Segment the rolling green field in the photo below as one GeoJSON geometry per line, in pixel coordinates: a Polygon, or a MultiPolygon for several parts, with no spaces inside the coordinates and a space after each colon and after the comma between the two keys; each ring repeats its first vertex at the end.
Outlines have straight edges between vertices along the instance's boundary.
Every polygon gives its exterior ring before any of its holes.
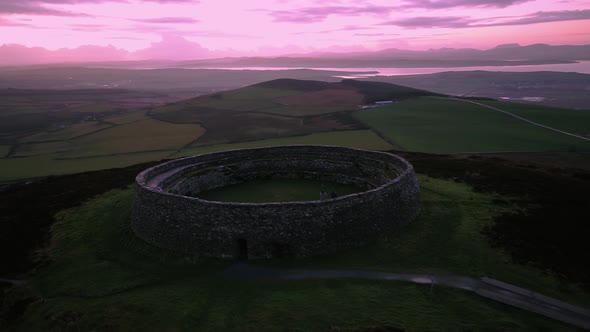
{"type": "MultiPolygon", "coordinates": [[[[86,126],[81,124],[53,133],[47,133],[55,140],[39,141],[33,141],[36,143],[19,143],[13,156],[17,157],[41,155],[50,155],[55,159],[69,159],[144,152],[180,149],[194,141],[204,134],[205,130],[197,124],[172,124],[146,118],[142,120],[110,127],[103,125],[95,127],[92,123],[86,126]],[[74,137],[69,138],[74,132],[78,134],[90,128],[99,129],[74,137]]],[[[34,139],[45,138],[49,136],[38,136],[34,139]]]]}
{"type": "Polygon", "coordinates": [[[511,151],[546,150],[556,149],[565,150],[573,148],[584,150],[590,149],[590,143],[543,129],[507,116],[490,109],[456,100],[429,97],[409,100],[388,106],[357,112],[359,119],[388,136],[393,141],[404,148],[411,151],[442,153],[465,152],[511,151]]]}
{"type": "MultiPolygon", "coordinates": [[[[396,326],[410,331],[445,330],[575,331],[570,327],[548,319],[487,300],[459,290],[437,287],[431,291],[429,287],[398,282],[355,280],[272,280],[240,279],[224,275],[223,270],[232,262],[215,260],[198,260],[176,256],[148,245],[133,236],[128,226],[133,189],[110,191],[77,208],[62,211],[52,228],[50,245],[42,252],[48,256],[48,263],[40,268],[31,276],[31,291],[44,299],[30,304],[18,326],[20,330],[74,329],[81,330],[197,330],[201,331],[238,330],[278,330],[323,331],[333,328],[351,329],[375,326],[396,326]]],[[[491,204],[494,196],[474,193],[467,185],[420,176],[423,210],[421,216],[401,233],[378,242],[369,247],[326,257],[284,261],[271,261],[265,264],[284,267],[312,267],[369,268],[390,271],[413,271],[466,274],[476,276],[487,275],[572,301],[587,303],[575,287],[559,284],[557,280],[531,267],[512,264],[503,252],[490,247],[480,233],[482,227],[490,223],[494,214],[506,209],[491,204]]],[[[8,293],[8,297],[18,299],[19,293],[8,293]]]]}
{"type": "Polygon", "coordinates": [[[219,110],[229,110],[241,112],[262,110],[273,107],[278,106],[270,100],[254,99],[245,99],[241,100],[235,99],[229,100],[221,99],[217,99],[211,98],[211,99],[197,103],[199,107],[207,107],[219,110]]]}
{"type": "Polygon", "coordinates": [[[239,89],[221,93],[222,99],[231,100],[271,100],[277,98],[288,96],[296,95],[301,93],[300,91],[268,88],[257,86],[250,86],[243,88],[239,89]]]}
{"type": "MultiPolygon", "coordinates": [[[[391,150],[391,146],[372,131],[366,130],[357,130],[314,134],[310,135],[256,141],[232,144],[225,144],[199,147],[185,148],[181,145],[167,150],[151,151],[153,145],[147,144],[148,140],[143,140],[138,136],[136,148],[145,148],[151,150],[111,155],[103,155],[80,157],[75,150],[64,153],[59,153],[55,150],[42,151],[48,154],[39,155],[23,158],[0,158],[0,167],[3,171],[0,175],[0,181],[11,181],[51,175],[66,174],[118,167],[122,167],[144,162],[192,155],[203,153],[250,147],[260,147],[293,144],[312,144],[345,146],[377,150],[391,150]]],[[[113,138],[113,145],[104,147],[104,151],[112,151],[117,148],[119,141],[113,138]]],[[[87,150],[87,154],[99,152],[100,145],[87,150]]],[[[196,131],[190,130],[187,135],[194,135],[196,131]]],[[[163,123],[173,129],[175,125],[163,123]]],[[[184,138],[178,142],[185,143],[184,138]]],[[[121,146],[127,148],[135,145],[121,146]]],[[[163,144],[168,141],[156,143],[163,144]]],[[[43,146],[35,148],[39,149],[45,147],[43,146]]],[[[197,127],[197,125],[187,125],[197,127]]]]}
{"type": "Polygon", "coordinates": [[[347,111],[352,111],[356,110],[356,106],[304,106],[288,105],[286,106],[282,106],[274,107],[262,110],[262,112],[276,114],[281,115],[298,116],[302,117],[305,116],[309,116],[325,114],[347,111]]]}
{"type": "Polygon", "coordinates": [[[23,158],[0,158],[0,168],[2,171],[0,174],[0,182],[4,181],[8,182],[25,179],[55,175],[70,174],[96,170],[124,167],[150,161],[166,159],[172,151],[159,151],[155,152],[142,152],[118,155],[86,158],[64,159],[58,159],[51,155],[45,155],[23,158]]]}
{"type": "Polygon", "coordinates": [[[146,111],[133,111],[135,112],[130,112],[124,115],[109,117],[105,118],[104,121],[109,123],[118,124],[125,124],[129,123],[146,119],[146,111]]]}
{"type": "Polygon", "coordinates": [[[18,141],[22,143],[51,141],[58,140],[68,140],[80,136],[85,135],[101,130],[111,127],[111,125],[107,123],[94,121],[91,121],[73,125],[60,130],[48,131],[35,134],[24,138],[18,141]]]}
{"type": "Polygon", "coordinates": [[[585,136],[590,138],[590,111],[585,111],[566,109],[555,108],[528,104],[514,103],[495,101],[481,101],[481,103],[504,110],[532,121],[561,130],[572,133],[585,136]]]}
{"type": "MultiPolygon", "coordinates": [[[[437,97],[422,97],[429,92],[376,82],[345,81],[338,83],[290,80],[283,79],[261,83],[235,90],[211,94],[162,105],[169,96],[122,90],[99,91],[95,90],[51,91],[9,90],[0,104],[0,152],[1,182],[79,171],[125,166],[134,161],[149,161],[146,157],[171,158],[227,149],[295,144],[324,144],[378,150],[404,149],[411,151],[442,153],[557,150],[562,151],[590,151],[590,143],[543,129],[483,107],[459,101],[437,97]],[[400,102],[388,106],[355,112],[363,102],[392,97],[400,102]],[[139,107],[159,100],[161,106],[139,107]],[[98,108],[88,114],[95,104],[98,108]],[[84,108],[84,112],[75,111],[84,108]]],[[[590,117],[587,112],[536,107],[518,104],[483,101],[544,124],[584,135],[589,135],[588,124],[590,117]]]]}
{"type": "MultiPolygon", "coordinates": [[[[141,107],[154,106],[177,100],[174,96],[170,96],[162,93],[133,91],[118,89],[91,89],[69,90],[35,90],[5,89],[0,91],[0,142],[12,144],[26,136],[38,134],[42,135],[46,132],[64,128],[75,127],[77,123],[85,122],[90,123],[89,118],[102,118],[127,112],[141,107]]],[[[78,130],[85,131],[82,129],[69,129],[74,133],[78,130]]]]}
{"type": "Polygon", "coordinates": [[[372,131],[368,130],[358,130],[354,131],[339,131],[327,133],[320,133],[302,136],[289,137],[263,140],[231,144],[226,144],[184,149],[177,153],[170,156],[175,157],[194,155],[201,153],[213,152],[227,150],[245,148],[298,144],[332,145],[383,151],[392,149],[392,146],[372,131]]]}
{"type": "Polygon", "coordinates": [[[197,124],[172,124],[150,119],[144,120],[114,127],[82,137],[76,140],[76,149],[62,155],[65,158],[74,158],[129,153],[146,151],[169,150],[180,148],[196,140],[205,133],[205,129],[197,124]]]}
{"type": "Polygon", "coordinates": [[[320,199],[320,193],[323,189],[329,196],[333,191],[339,196],[348,195],[365,190],[354,185],[341,184],[332,182],[300,179],[273,179],[269,180],[265,180],[242,183],[215,189],[199,193],[197,197],[204,199],[213,201],[236,202],[279,202],[302,201],[316,201],[320,199]]]}
{"type": "Polygon", "coordinates": [[[70,150],[74,147],[72,144],[67,141],[48,141],[50,142],[31,143],[18,145],[17,149],[12,155],[12,157],[18,157],[16,158],[24,157],[40,155],[55,154],[54,153],[66,152],[70,150]]]}

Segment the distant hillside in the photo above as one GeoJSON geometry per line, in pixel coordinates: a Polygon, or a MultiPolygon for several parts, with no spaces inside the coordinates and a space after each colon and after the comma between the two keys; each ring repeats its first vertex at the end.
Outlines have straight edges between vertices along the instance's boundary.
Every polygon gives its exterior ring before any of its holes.
{"type": "Polygon", "coordinates": [[[256,84],[254,86],[277,89],[282,90],[290,90],[307,92],[312,91],[317,91],[329,88],[330,87],[334,87],[340,83],[332,83],[316,81],[309,80],[305,80],[289,79],[281,78],[273,80],[256,84]]]}
{"type": "MultiPolygon", "coordinates": [[[[165,94],[119,90],[26,91],[10,89],[0,92],[0,183],[44,176],[126,166],[147,161],[174,158],[207,152],[248,147],[272,146],[290,144],[313,144],[334,145],[377,150],[401,150],[442,153],[516,151],[589,151],[588,142],[545,129],[479,105],[452,98],[428,90],[381,82],[350,80],[323,82],[311,80],[277,79],[244,87],[171,102],[165,94]],[[380,100],[393,100],[397,102],[370,109],[359,107],[380,100]]],[[[587,124],[590,113],[570,110],[532,107],[525,105],[479,100],[535,122],[586,137],[590,137],[587,124]]],[[[477,88],[475,84],[466,83],[468,89],[477,88]]]]}
{"type": "Polygon", "coordinates": [[[286,79],[279,79],[257,84],[253,86],[283,90],[303,91],[305,92],[326,90],[329,89],[340,89],[353,91],[364,95],[363,103],[370,103],[381,100],[399,100],[423,96],[443,96],[443,94],[436,93],[424,90],[389,83],[355,80],[347,79],[340,82],[323,82],[302,80],[286,79]]]}
{"type": "Polygon", "coordinates": [[[465,72],[447,72],[423,75],[383,76],[372,77],[367,80],[399,84],[446,94],[487,97],[499,99],[504,98],[515,101],[536,103],[545,105],[577,109],[590,109],[590,74],[558,72],[503,72],[481,71],[467,71],[465,72]]]}
{"type": "Polygon", "coordinates": [[[350,113],[358,110],[360,105],[381,100],[399,100],[422,96],[434,96],[440,94],[386,83],[345,80],[338,82],[326,82],[307,80],[285,79],[276,79],[238,89],[199,97],[170,104],[152,109],[148,114],[152,118],[174,124],[199,124],[207,129],[206,133],[195,142],[190,143],[187,147],[192,147],[276,138],[280,137],[306,135],[322,132],[368,129],[364,125],[351,117],[350,113]]]}
{"type": "Polygon", "coordinates": [[[388,83],[367,81],[349,80],[344,80],[341,84],[352,87],[365,96],[365,102],[370,103],[381,100],[400,100],[425,96],[444,96],[441,94],[414,88],[388,83]]]}
{"type": "Polygon", "coordinates": [[[330,57],[364,58],[377,59],[425,59],[448,60],[466,60],[470,59],[489,60],[502,60],[506,61],[513,60],[590,60],[590,45],[558,45],[536,44],[522,46],[518,44],[504,44],[485,50],[466,48],[454,49],[456,48],[448,48],[434,49],[423,51],[418,51],[395,49],[387,49],[374,52],[364,52],[341,54],[331,54],[330,57]]]}
{"type": "Polygon", "coordinates": [[[350,75],[350,72],[334,71],[324,71],[303,69],[283,70],[251,70],[183,69],[173,68],[132,70],[116,68],[53,67],[49,68],[31,68],[13,69],[0,67],[0,88],[41,89],[124,89],[159,91],[190,90],[202,94],[237,88],[270,80],[282,78],[323,81],[339,81],[335,76],[350,75]]]}

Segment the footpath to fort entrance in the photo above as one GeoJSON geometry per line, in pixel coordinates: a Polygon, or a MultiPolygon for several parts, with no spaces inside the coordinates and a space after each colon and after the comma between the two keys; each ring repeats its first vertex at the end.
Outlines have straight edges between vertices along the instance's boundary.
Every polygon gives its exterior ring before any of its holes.
{"type": "Polygon", "coordinates": [[[305,279],[327,279],[344,278],[378,280],[402,281],[433,286],[440,285],[461,289],[473,292],[483,297],[539,314],[585,329],[590,329],[590,310],[576,306],[494,279],[486,277],[478,278],[453,275],[394,273],[380,271],[366,270],[308,269],[281,269],[251,266],[244,263],[238,263],[229,267],[225,272],[230,275],[248,278],[262,278],[298,280],[305,279]]]}

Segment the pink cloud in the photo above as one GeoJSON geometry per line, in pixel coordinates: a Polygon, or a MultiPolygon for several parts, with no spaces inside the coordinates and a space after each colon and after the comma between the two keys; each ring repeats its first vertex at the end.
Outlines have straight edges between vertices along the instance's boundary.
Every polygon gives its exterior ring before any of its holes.
{"type": "MultiPolygon", "coordinates": [[[[53,8],[54,5],[73,5],[85,3],[94,3],[121,2],[127,2],[127,0],[19,0],[17,1],[0,2],[0,13],[7,14],[23,14],[38,15],[61,16],[79,16],[84,14],[53,8]]],[[[166,4],[175,3],[195,3],[198,1],[192,0],[143,0],[149,2],[153,2],[166,4]]]]}
{"type": "Polygon", "coordinates": [[[300,8],[296,10],[278,10],[269,12],[276,22],[287,22],[310,23],[319,22],[324,20],[331,15],[350,16],[355,16],[367,14],[380,15],[384,14],[396,9],[396,7],[388,6],[363,6],[359,7],[339,6],[323,6],[321,7],[312,7],[300,8]]]}
{"type": "Polygon", "coordinates": [[[159,18],[155,18],[135,19],[134,21],[145,23],[166,24],[174,24],[195,23],[199,22],[199,21],[193,18],[187,17],[157,17],[159,18]]]}
{"type": "Polygon", "coordinates": [[[153,44],[148,48],[136,52],[134,57],[141,59],[151,59],[174,60],[182,60],[201,59],[214,56],[210,50],[203,47],[197,43],[191,42],[181,36],[173,34],[167,34],[162,36],[162,40],[153,44]]]}
{"type": "Polygon", "coordinates": [[[411,49],[422,49],[436,47],[466,47],[487,48],[510,42],[561,44],[565,42],[579,44],[590,43],[590,36],[579,32],[589,31],[590,18],[587,0],[400,0],[282,0],[270,1],[206,0],[195,1],[185,0],[0,0],[0,44],[22,44],[30,47],[39,46],[52,50],[64,48],[73,49],[89,44],[127,50],[131,54],[136,51],[161,57],[182,57],[176,49],[203,57],[220,54],[244,55],[277,54],[359,48],[375,50],[385,47],[405,47],[411,49]],[[167,38],[160,42],[161,35],[174,35],[182,37],[167,38]]]}
{"type": "Polygon", "coordinates": [[[416,17],[406,18],[388,22],[382,23],[384,25],[394,25],[409,28],[433,28],[437,27],[446,28],[465,28],[486,27],[503,26],[526,25],[553,22],[583,20],[590,19],[590,10],[581,10],[569,11],[542,12],[538,12],[520,17],[500,18],[499,20],[495,18],[473,19],[465,17],[444,16],[440,17],[416,17]]]}
{"type": "Polygon", "coordinates": [[[405,5],[400,7],[412,8],[447,9],[445,8],[464,7],[496,7],[503,8],[517,4],[525,2],[532,1],[533,0],[408,0],[405,5]]]}
{"type": "Polygon", "coordinates": [[[129,60],[130,56],[129,52],[111,46],[105,47],[89,45],[81,46],[74,49],[61,49],[52,51],[39,47],[33,47],[31,48],[20,45],[10,44],[12,45],[4,45],[0,46],[0,64],[9,65],[19,65],[35,63],[50,63],[75,62],[112,61],[129,60]]]}

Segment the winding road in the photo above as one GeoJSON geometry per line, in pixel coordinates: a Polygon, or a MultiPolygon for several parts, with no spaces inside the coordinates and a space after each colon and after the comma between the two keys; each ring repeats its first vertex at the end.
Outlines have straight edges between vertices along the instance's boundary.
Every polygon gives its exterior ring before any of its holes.
{"type": "Polygon", "coordinates": [[[15,286],[21,286],[27,283],[26,282],[25,280],[20,280],[8,279],[0,278],[0,283],[6,283],[15,286]]]}
{"type": "Polygon", "coordinates": [[[453,99],[477,105],[494,110],[528,123],[533,125],[547,129],[558,133],[576,138],[587,141],[590,141],[590,138],[575,134],[544,125],[527,119],[514,114],[504,110],[491,106],[470,100],[458,98],[453,98],[453,99]]]}
{"type": "Polygon", "coordinates": [[[485,277],[479,279],[465,276],[451,275],[416,274],[396,273],[368,270],[347,270],[327,269],[323,270],[309,269],[281,269],[253,266],[243,263],[236,263],[225,270],[225,274],[246,278],[263,278],[296,280],[307,279],[338,279],[343,278],[400,281],[433,286],[437,284],[473,292],[483,297],[539,314],[582,328],[590,330],[590,310],[572,305],[546,296],[493,279],[485,277]]]}

